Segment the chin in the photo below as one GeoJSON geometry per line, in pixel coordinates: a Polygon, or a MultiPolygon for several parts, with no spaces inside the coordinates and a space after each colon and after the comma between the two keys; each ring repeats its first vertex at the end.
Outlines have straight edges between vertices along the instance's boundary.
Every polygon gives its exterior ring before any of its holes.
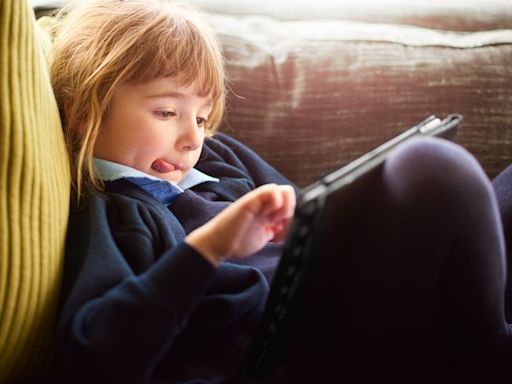
{"type": "MultiPolygon", "coordinates": [[[[179,175],[167,175],[163,177],[162,176],[162,175],[159,177],[165,180],[173,183],[176,184],[180,183],[184,178],[186,173],[180,172],[179,173],[179,175]]],[[[170,172],[173,173],[178,173],[178,172],[170,172]]]]}

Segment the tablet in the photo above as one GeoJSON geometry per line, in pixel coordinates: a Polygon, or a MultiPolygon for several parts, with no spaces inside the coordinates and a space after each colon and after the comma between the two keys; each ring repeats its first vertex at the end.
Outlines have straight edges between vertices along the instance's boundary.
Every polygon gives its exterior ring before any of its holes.
{"type": "Polygon", "coordinates": [[[443,119],[431,116],[345,166],[327,174],[303,190],[296,207],[295,216],[283,248],[282,256],[271,285],[269,296],[259,329],[248,352],[246,370],[247,376],[255,382],[266,378],[283,357],[292,336],[292,330],[296,322],[297,311],[306,292],[310,266],[319,252],[315,242],[321,242],[321,239],[315,240],[315,236],[324,236],[321,229],[331,202],[336,199],[330,198],[331,195],[350,194],[351,186],[363,181],[365,176],[382,164],[391,151],[402,143],[414,137],[429,136],[453,139],[462,120],[462,115],[452,114],[443,119]]]}

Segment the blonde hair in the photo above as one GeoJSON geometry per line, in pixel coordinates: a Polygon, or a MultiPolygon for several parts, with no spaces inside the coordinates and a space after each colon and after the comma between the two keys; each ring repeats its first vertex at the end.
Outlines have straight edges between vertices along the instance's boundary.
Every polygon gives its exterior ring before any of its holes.
{"type": "Polygon", "coordinates": [[[185,86],[197,82],[202,96],[210,95],[215,102],[206,127],[206,135],[211,137],[221,122],[225,106],[225,77],[221,47],[213,32],[196,9],[182,3],[154,0],[81,0],[60,10],[56,15],[52,29],[54,40],[51,58],[50,76],[59,107],[71,161],[73,185],[79,199],[94,188],[101,189],[103,184],[95,175],[93,165],[93,151],[105,113],[117,88],[124,83],[139,84],[163,77],[172,77],[185,86]]]}

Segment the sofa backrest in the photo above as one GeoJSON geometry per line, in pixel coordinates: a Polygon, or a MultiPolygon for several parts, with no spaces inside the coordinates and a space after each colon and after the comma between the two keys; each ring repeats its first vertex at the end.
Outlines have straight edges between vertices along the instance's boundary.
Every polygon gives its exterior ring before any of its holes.
{"type": "Polygon", "coordinates": [[[224,130],[252,147],[287,176],[303,187],[330,169],[345,164],[431,114],[442,116],[455,112],[464,115],[464,121],[456,140],[477,157],[491,178],[512,161],[512,65],[512,29],[471,32],[453,32],[396,24],[386,24],[341,20],[281,20],[264,16],[239,16],[212,14],[211,20],[223,43],[232,90],[229,98],[224,130]]]}
{"type": "MultiPolygon", "coordinates": [[[[441,116],[454,112],[464,114],[464,121],[456,140],[476,156],[491,178],[512,161],[512,86],[512,67],[509,63],[512,52],[512,3],[508,0],[360,0],[356,2],[325,0],[312,1],[188,0],[208,13],[224,47],[231,86],[225,123],[222,130],[245,142],[300,186],[305,186],[320,175],[337,166],[345,164],[432,113],[441,116]]],[[[42,13],[65,0],[35,0],[42,13]]]]}
{"type": "MultiPolygon", "coordinates": [[[[289,21],[298,20],[349,20],[375,23],[402,24],[434,29],[458,31],[476,31],[512,28],[512,8],[509,0],[360,0],[356,1],[330,0],[280,0],[260,0],[256,2],[247,0],[188,0],[207,12],[242,17],[249,15],[256,15],[270,17],[277,20],[289,21]]],[[[42,2],[56,0],[38,0],[42,2]]]]}

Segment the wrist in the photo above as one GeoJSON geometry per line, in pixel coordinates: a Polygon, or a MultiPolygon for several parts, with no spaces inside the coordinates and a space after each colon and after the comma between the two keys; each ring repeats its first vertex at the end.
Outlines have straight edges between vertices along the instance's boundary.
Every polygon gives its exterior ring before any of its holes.
{"type": "Polygon", "coordinates": [[[217,250],[212,239],[212,237],[207,228],[204,226],[193,231],[185,238],[185,242],[194,249],[198,252],[208,261],[215,267],[218,267],[221,262],[227,257],[217,250]]]}

